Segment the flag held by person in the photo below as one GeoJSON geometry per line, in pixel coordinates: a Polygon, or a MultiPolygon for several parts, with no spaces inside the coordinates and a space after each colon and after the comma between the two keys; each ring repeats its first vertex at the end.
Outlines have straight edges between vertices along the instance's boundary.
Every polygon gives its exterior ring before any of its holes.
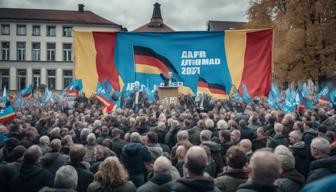
{"type": "Polygon", "coordinates": [[[0,123],[4,123],[11,120],[15,119],[16,115],[15,111],[13,107],[9,101],[8,102],[6,88],[4,88],[3,93],[3,94],[0,105],[0,123]]]}
{"type": "Polygon", "coordinates": [[[32,97],[33,95],[33,90],[32,85],[29,85],[28,87],[22,90],[21,89],[21,93],[20,91],[22,97],[27,100],[28,99],[32,97]]]}
{"type": "Polygon", "coordinates": [[[109,92],[104,84],[100,82],[98,82],[96,90],[96,99],[104,105],[103,112],[106,113],[110,112],[111,111],[115,111],[113,110],[117,109],[118,105],[117,103],[113,102],[113,100],[109,92]]]}

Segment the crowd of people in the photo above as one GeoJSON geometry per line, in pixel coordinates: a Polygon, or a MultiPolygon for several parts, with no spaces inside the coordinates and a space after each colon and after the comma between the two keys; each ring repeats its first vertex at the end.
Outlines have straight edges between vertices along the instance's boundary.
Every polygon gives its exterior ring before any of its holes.
{"type": "Polygon", "coordinates": [[[200,102],[194,102],[192,96],[179,96],[179,105],[172,105],[168,109],[157,103],[144,100],[135,110],[131,107],[120,108],[110,113],[102,113],[102,106],[93,98],[80,97],[71,109],[60,102],[46,104],[43,108],[33,102],[29,105],[16,108],[17,118],[0,126],[0,191],[51,192],[77,191],[82,192],[101,192],[105,191],[120,192],[157,192],[162,191],[189,192],[250,192],[261,191],[274,192],[321,191],[328,191],[336,179],[336,114],[334,109],[327,106],[314,105],[312,110],[300,110],[290,113],[270,108],[265,100],[259,99],[247,104],[240,101],[217,101],[204,96],[200,102]]]}

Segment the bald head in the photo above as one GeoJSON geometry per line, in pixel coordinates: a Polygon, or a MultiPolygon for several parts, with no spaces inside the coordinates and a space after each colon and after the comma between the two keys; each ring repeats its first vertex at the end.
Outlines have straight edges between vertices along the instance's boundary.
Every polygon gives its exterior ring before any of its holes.
{"type": "Polygon", "coordinates": [[[172,165],[170,161],[170,160],[163,156],[159,156],[161,157],[158,157],[155,161],[153,166],[155,174],[159,174],[161,175],[165,174],[169,174],[170,169],[172,165]]]}
{"type": "Polygon", "coordinates": [[[185,159],[185,164],[189,176],[193,175],[196,176],[201,176],[203,175],[208,162],[208,158],[206,152],[202,147],[198,146],[193,146],[187,151],[185,159]]]}
{"type": "Polygon", "coordinates": [[[251,171],[250,178],[254,183],[265,184],[273,183],[275,179],[277,179],[280,173],[280,165],[279,161],[273,153],[269,151],[259,150],[254,153],[251,158],[250,163],[251,171]]]}

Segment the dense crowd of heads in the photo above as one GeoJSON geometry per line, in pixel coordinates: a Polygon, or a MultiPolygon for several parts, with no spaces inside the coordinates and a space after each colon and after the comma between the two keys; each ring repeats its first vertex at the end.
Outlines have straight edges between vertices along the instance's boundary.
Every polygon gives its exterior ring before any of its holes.
{"type": "Polygon", "coordinates": [[[191,96],[180,96],[178,105],[167,107],[145,100],[135,108],[125,106],[110,113],[103,113],[101,105],[93,98],[79,98],[72,108],[58,102],[41,107],[35,102],[16,108],[17,119],[0,126],[1,138],[0,191],[119,191],[123,192],[134,191],[241,191],[277,191],[290,192],[299,191],[307,185],[321,181],[336,173],[336,117],[335,110],[327,106],[315,105],[312,110],[300,110],[293,113],[288,113],[268,107],[265,101],[259,99],[247,104],[235,101],[219,101],[208,98],[202,98],[201,103],[193,101],[191,96]]]}

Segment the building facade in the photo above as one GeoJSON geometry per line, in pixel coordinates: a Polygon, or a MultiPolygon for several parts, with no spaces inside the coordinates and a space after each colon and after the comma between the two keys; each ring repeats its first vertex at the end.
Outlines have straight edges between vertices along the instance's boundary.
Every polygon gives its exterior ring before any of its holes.
{"type": "Polygon", "coordinates": [[[0,89],[6,88],[13,91],[20,90],[31,84],[35,89],[45,84],[50,90],[61,91],[75,78],[73,73],[74,63],[73,31],[118,31],[122,30],[122,26],[114,23],[95,14],[93,12],[84,10],[84,5],[80,4],[77,11],[52,10],[34,9],[22,9],[0,8],[0,89]]]}

